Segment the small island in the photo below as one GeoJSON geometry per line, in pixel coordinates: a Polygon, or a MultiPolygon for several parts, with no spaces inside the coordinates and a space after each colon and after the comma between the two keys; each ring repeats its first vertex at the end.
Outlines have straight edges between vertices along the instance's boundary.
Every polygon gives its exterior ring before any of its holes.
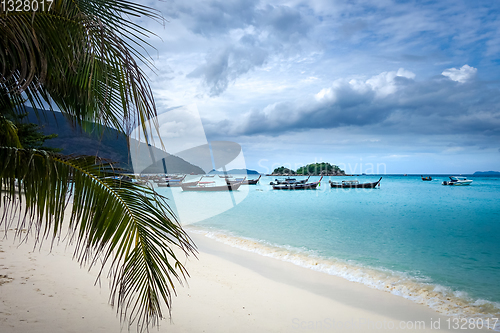
{"type": "Polygon", "coordinates": [[[478,176],[485,175],[500,175],[500,172],[498,171],[477,171],[472,174],[478,176]]]}
{"type": "Polygon", "coordinates": [[[293,176],[297,175],[312,176],[346,176],[345,171],[341,169],[337,165],[333,165],[329,163],[321,162],[323,163],[316,163],[308,164],[297,169],[297,171],[292,170],[283,166],[274,169],[270,176],[293,176]]]}

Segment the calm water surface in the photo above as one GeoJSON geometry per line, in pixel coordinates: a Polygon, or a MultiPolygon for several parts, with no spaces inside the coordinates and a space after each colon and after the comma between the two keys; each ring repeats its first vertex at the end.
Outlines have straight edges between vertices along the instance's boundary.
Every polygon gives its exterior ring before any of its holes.
{"type": "MultiPolygon", "coordinates": [[[[188,226],[190,230],[207,232],[210,237],[231,245],[365,284],[373,288],[382,289],[427,305],[442,313],[469,317],[500,318],[500,177],[469,177],[474,180],[471,186],[457,187],[440,185],[445,176],[435,176],[432,182],[423,182],[416,176],[384,176],[379,189],[330,189],[326,177],[318,190],[294,191],[273,191],[268,183],[275,177],[263,177],[257,186],[248,186],[248,196],[233,208],[188,226]]],[[[180,198],[188,204],[202,205],[203,200],[218,194],[176,192],[176,202],[180,198]]],[[[359,182],[374,182],[380,177],[362,175],[359,182]]],[[[335,181],[353,178],[331,177],[335,181]]]]}

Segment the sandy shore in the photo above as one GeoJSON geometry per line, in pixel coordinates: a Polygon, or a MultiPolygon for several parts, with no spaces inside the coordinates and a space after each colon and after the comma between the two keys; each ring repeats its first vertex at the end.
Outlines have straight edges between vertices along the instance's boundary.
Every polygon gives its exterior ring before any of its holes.
{"type": "MultiPolygon", "coordinates": [[[[191,234],[200,251],[198,260],[193,258],[185,263],[191,276],[187,286],[177,288],[177,297],[173,299],[172,320],[163,320],[159,332],[365,332],[370,331],[389,332],[436,332],[440,322],[440,331],[454,331],[447,328],[449,317],[441,316],[432,310],[400,297],[318,272],[227,246],[199,234],[191,234]]],[[[50,244],[46,242],[41,251],[34,250],[31,242],[19,245],[11,233],[0,241],[0,333],[27,332],[114,332],[127,331],[127,327],[122,327],[113,308],[108,303],[109,289],[105,280],[101,281],[101,285],[94,285],[97,269],[89,272],[71,259],[72,249],[62,245],[56,246],[49,252],[50,244]]]]}

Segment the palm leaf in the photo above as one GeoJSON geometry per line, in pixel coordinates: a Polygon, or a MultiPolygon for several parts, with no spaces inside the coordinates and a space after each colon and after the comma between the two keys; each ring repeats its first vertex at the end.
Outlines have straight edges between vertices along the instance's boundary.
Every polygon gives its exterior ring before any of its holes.
{"type": "Polygon", "coordinates": [[[21,144],[19,140],[17,133],[18,131],[14,123],[6,118],[0,114],[0,146],[10,146],[14,147],[21,148],[21,144]]]}
{"type": "Polygon", "coordinates": [[[70,241],[76,245],[74,255],[80,263],[91,267],[100,261],[102,270],[108,262],[112,288],[110,300],[122,317],[137,324],[139,330],[158,323],[164,316],[162,309],[163,304],[170,310],[171,298],[175,291],[174,281],[181,283],[188,275],[172,248],[179,248],[185,256],[197,250],[187,234],[183,231],[163,197],[152,189],[129,182],[117,180],[112,165],[98,160],[94,157],[66,157],[41,151],[1,147],[0,152],[0,179],[3,189],[0,204],[9,215],[4,214],[0,221],[7,228],[15,222],[19,237],[22,228],[34,233],[38,243],[48,238],[53,241],[59,238],[66,222],[70,241]],[[69,221],[64,221],[64,212],[72,196],[71,215],[69,221]],[[19,212],[18,220],[11,219],[13,211],[19,212]]]}
{"type": "Polygon", "coordinates": [[[9,95],[11,100],[19,102],[25,97],[35,108],[55,104],[66,114],[70,115],[72,120],[81,124],[86,121],[113,127],[127,133],[132,126],[141,125],[144,132],[158,126],[155,122],[148,126],[149,119],[154,119],[156,112],[153,96],[140,63],[153,67],[146,50],[149,45],[146,40],[153,34],[130,20],[130,16],[139,16],[159,21],[163,20],[159,12],[149,7],[122,0],[58,0],[50,11],[0,13],[0,67],[0,93],[9,95]]]}
{"type": "MultiPolygon", "coordinates": [[[[64,157],[40,151],[0,147],[0,180],[2,184],[1,205],[6,208],[0,222],[6,227],[11,222],[8,212],[21,211],[16,226],[34,231],[38,242],[47,238],[57,240],[64,224],[68,223],[70,238],[76,244],[75,257],[82,263],[91,266],[100,261],[109,263],[112,282],[111,302],[116,305],[119,312],[142,327],[156,323],[163,316],[161,304],[170,306],[171,296],[175,292],[174,281],[181,281],[187,274],[172,250],[176,246],[186,253],[194,252],[194,245],[180,227],[164,199],[152,190],[135,185],[114,180],[112,166],[88,157],[64,157]],[[72,198],[71,217],[67,222],[62,218],[71,193],[72,198]],[[21,198],[24,205],[20,205],[15,197],[21,198]]],[[[129,19],[133,15],[163,22],[161,15],[152,8],[124,0],[56,0],[51,11],[0,13],[0,117],[27,101],[36,108],[55,105],[72,121],[81,125],[93,123],[110,126],[126,133],[136,126],[141,126],[144,133],[159,125],[155,122],[156,110],[152,93],[140,64],[153,66],[146,51],[151,33],[129,19]]],[[[2,146],[14,146],[12,142],[5,141],[2,146]]]]}

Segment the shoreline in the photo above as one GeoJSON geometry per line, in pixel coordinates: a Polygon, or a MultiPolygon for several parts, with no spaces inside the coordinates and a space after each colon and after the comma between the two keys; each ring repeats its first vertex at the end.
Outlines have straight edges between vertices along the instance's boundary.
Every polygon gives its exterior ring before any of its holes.
{"type": "Polygon", "coordinates": [[[491,329],[495,323],[498,331],[500,327],[499,322],[494,320],[499,317],[494,311],[498,311],[498,304],[487,300],[470,298],[465,292],[453,291],[448,287],[428,281],[424,282],[403,272],[389,270],[362,265],[339,259],[324,257],[309,253],[300,248],[294,248],[272,244],[254,239],[236,236],[224,231],[188,225],[187,230],[199,235],[203,235],[217,243],[255,254],[260,257],[266,257],[279,262],[288,263],[306,270],[359,285],[411,301],[447,318],[467,318],[468,320],[488,323],[491,329]]]}
{"type": "MultiPolygon", "coordinates": [[[[438,331],[436,323],[440,322],[441,331],[454,332],[459,330],[447,329],[447,319],[453,324],[452,317],[442,315],[425,306],[395,295],[335,276],[298,266],[294,264],[232,247],[199,234],[189,233],[200,249],[200,261],[203,256],[214,256],[225,261],[230,265],[236,265],[252,277],[250,287],[258,280],[266,279],[266,286],[254,286],[257,293],[281,300],[279,310],[272,306],[258,314],[263,318],[281,323],[270,330],[268,326],[264,331],[299,331],[314,332],[318,331],[363,332],[369,330],[402,332],[415,329],[419,332],[438,331]],[[415,327],[398,328],[400,323],[413,323],[415,327]],[[416,327],[417,323],[425,323],[425,329],[416,327]],[[436,326],[431,328],[432,323],[436,326]]],[[[468,329],[468,331],[492,331],[490,330],[480,330],[468,329]]]]}
{"type": "MultiPolygon", "coordinates": [[[[198,260],[192,257],[186,261],[186,268],[191,276],[184,287],[177,285],[177,297],[173,297],[172,318],[161,321],[159,332],[333,332],[365,332],[369,330],[402,332],[410,329],[420,332],[437,331],[430,326],[439,322],[442,331],[458,331],[446,329],[448,317],[440,315],[432,310],[409,300],[336,277],[228,246],[201,235],[189,232],[199,250],[198,260]],[[413,327],[398,328],[401,323],[412,323],[413,327]]],[[[42,249],[33,251],[32,242],[20,244],[10,236],[0,241],[0,319],[0,330],[6,333],[29,332],[115,332],[126,331],[128,327],[121,324],[114,309],[108,303],[109,291],[105,277],[101,279],[100,287],[94,285],[97,273],[96,268],[89,272],[71,259],[72,251],[63,244],[55,245],[50,253],[50,242],[46,241],[42,249]]]]}

